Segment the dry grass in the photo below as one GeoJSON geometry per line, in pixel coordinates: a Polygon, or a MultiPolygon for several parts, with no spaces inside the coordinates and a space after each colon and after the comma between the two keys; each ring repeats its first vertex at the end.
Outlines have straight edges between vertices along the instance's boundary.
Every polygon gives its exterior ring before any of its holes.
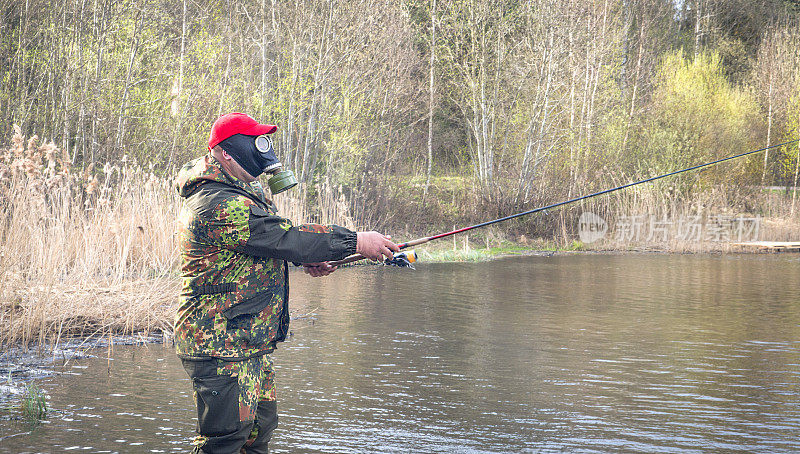
{"type": "Polygon", "coordinates": [[[129,333],[142,330],[167,329],[179,282],[175,272],[177,261],[174,221],[179,204],[177,193],[166,180],[156,177],[152,171],[135,166],[123,159],[119,166],[107,165],[94,175],[91,168],[80,171],[72,167],[70,159],[51,143],[40,144],[36,135],[26,141],[16,126],[11,146],[0,152],[0,236],[3,245],[0,253],[0,323],[4,345],[55,342],[68,335],[112,332],[129,333]]]}
{"type": "MultiPolygon", "coordinates": [[[[171,325],[180,284],[175,224],[181,201],[171,181],[124,159],[117,165],[106,165],[101,169],[76,169],[71,164],[71,159],[52,143],[40,144],[36,136],[25,139],[17,126],[9,148],[0,151],[0,345],[56,344],[66,337],[94,335],[171,332],[171,325]]],[[[318,212],[311,214],[307,208],[305,191],[277,196],[275,201],[281,213],[293,220],[311,220],[354,227],[342,197],[332,190],[319,192],[318,212]]]]}
{"type": "Polygon", "coordinates": [[[792,199],[783,194],[754,187],[730,187],[716,186],[694,194],[688,199],[676,195],[670,196],[670,188],[647,186],[646,185],[618,193],[607,201],[598,201],[582,207],[581,211],[593,211],[608,221],[610,231],[604,240],[590,247],[607,250],[657,250],[682,253],[749,251],[733,243],[757,240],[774,241],[800,241],[800,212],[792,209],[792,199]],[[618,234],[612,227],[619,228],[620,223],[629,223],[633,217],[642,222],[642,234],[633,239],[618,234]],[[746,230],[757,224],[757,232],[746,230]],[[689,234],[694,225],[696,235],[689,234]],[[649,234],[655,225],[655,234],[649,234]],[[744,230],[738,231],[739,225],[744,230]]]}

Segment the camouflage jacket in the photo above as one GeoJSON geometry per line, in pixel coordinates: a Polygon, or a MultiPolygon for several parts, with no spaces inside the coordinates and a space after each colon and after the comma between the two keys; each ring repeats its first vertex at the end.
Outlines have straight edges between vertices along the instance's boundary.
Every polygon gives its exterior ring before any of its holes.
{"type": "Polygon", "coordinates": [[[179,172],[176,184],[179,194],[185,199],[178,223],[183,284],[175,324],[175,333],[178,356],[188,359],[219,358],[232,360],[243,359],[271,352],[286,337],[289,322],[287,261],[306,263],[340,259],[356,251],[356,233],[342,227],[311,224],[295,226],[289,220],[277,216],[275,205],[266,199],[260,185],[245,183],[225,173],[215,159],[209,154],[186,164],[179,172]]]}

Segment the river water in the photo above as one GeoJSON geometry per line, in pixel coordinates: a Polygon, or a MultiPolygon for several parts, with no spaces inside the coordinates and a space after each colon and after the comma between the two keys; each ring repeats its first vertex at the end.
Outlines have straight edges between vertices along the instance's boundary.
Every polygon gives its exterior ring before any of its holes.
{"type": "MultiPolygon", "coordinates": [[[[568,255],[515,257],[486,263],[419,264],[416,271],[378,266],[343,269],[326,278],[315,279],[293,271],[292,301],[313,310],[314,316],[293,321],[291,338],[274,353],[281,420],[270,448],[275,453],[369,453],[400,452],[439,453],[574,452],[800,452],[800,257],[793,255],[568,255]]],[[[185,452],[195,424],[189,381],[169,346],[152,345],[95,351],[97,358],[70,361],[62,373],[39,382],[49,395],[50,418],[30,433],[8,419],[0,421],[1,452],[185,452]]]]}

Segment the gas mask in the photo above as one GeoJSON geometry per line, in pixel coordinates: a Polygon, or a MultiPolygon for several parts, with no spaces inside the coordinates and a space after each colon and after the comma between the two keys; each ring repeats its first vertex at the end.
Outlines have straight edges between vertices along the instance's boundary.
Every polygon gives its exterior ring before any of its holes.
{"type": "Polygon", "coordinates": [[[230,155],[250,176],[257,177],[263,173],[274,173],[267,182],[272,194],[277,194],[285,191],[299,184],[291,170],[278,170],[283,166],[275,154],[271,138],[267,135],[253,136],[241,134],[236,134],[219,143],[220,147],[230,155]]]}

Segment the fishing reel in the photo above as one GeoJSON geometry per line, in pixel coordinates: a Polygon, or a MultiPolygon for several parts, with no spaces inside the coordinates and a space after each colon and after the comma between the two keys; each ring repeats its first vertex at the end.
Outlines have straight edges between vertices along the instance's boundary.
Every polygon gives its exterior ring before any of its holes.
{"type": "Polygon", "coordinates": [[[415,269],[413,265],[417,260],[416,254],[414,250],[410,250],[408,251],[402,252],[394,255],[393,258],[384,260],[384,265],[389,266],[397,266],[402,268],[406,268],[415,269]]]}

